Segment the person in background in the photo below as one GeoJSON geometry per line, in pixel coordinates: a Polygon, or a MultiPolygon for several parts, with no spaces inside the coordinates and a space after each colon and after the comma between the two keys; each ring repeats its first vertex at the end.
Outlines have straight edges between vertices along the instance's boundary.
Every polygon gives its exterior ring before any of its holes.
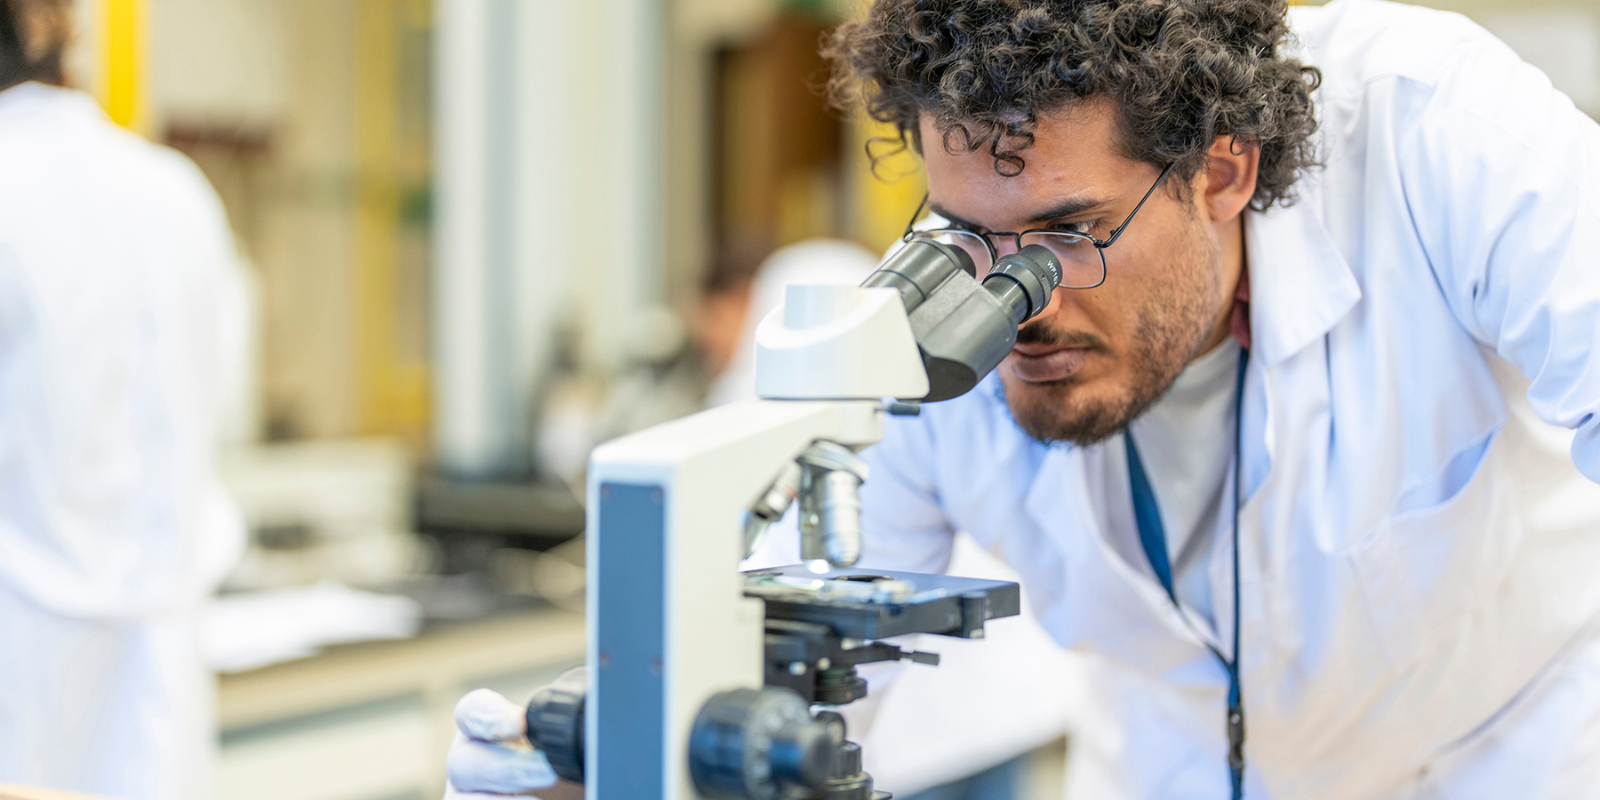
{"type": "Polygon", "coordinates": [[[242,522],[214,472],[214,452],[228,308],[239,288],[232,238],[219,198],[193,163],[115,126],[87,95],[64,87],[63,54],[69,40],[70,3],[65,0],[0,0],[0,655],[0,781],[142,800],[191,800],[210,796],[209,775],[215,746],[213,684],[199,653],[197,621],[202,602],[229,569],[243,542],[242,522]]]}
{"type": "Polygon", "coordinates": [[[841,240],[811,239],[776,249],[764,237],[738,236],[723,241],[705,271],[696,300],[686,316],[659,306],[639,315],[629,338],[633,343],[626,369],[605,389],[603,402],[597,404],[577,390],[587,378],[569,364],[551,384],[555,387],[540,412],[537,458],[542,470],[574,487],[580,495],[589,452],[599,443],[735,400],[754,397],[754,334],[763,316],[782,301],[785,286],[791,282],[861,282],[877,263],[868,250],[841,240]]]}

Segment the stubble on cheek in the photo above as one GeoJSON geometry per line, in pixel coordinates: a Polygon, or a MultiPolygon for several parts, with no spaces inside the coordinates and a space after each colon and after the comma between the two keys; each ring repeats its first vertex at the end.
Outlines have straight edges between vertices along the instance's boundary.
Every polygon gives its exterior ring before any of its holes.
{"type": "MultiPolygon", "coordinates": [[[[1099,353],[1110,366],[1109,375],[1085,379],[1077,376],[1048,383],[1025,383],[1002,371],[1002,386],[1014,421],[1037,441],[1087,445],[1100,442],[1124,430],[1128,424],[1161,398],[1203,345],[1216,317],[1221,254],[1199,230],[1186,237],[1193,244],[1175,257],[1174,279],[1155,283],[1147,298],[1132,311],[1137,322],[1120,350],[1107,349],[1099,353]]],[[[1056,336],[1071,335],[1057,331],[1056,336]]]]}

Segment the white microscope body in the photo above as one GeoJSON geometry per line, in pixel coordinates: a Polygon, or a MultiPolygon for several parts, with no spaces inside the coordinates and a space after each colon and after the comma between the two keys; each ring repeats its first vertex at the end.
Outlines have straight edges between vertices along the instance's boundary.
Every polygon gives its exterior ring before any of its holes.
{"type": "MultiPolygon", "coordinates": [[[[753,543],[739,533],[764,496],[796,492],[796,460],[819,442],[843,459],[882,438],[884,417],[892,400],[940,399],[941,374],[947,385],[953,363],[964,392],[1009,351],[1019,323],[1041,310],[1060,276],[1059,263],[1033,264],[998,282],[999,265],[980,287],[965,256],[938,245],[891,260],[863,286],[792,285],[783,306],[763,320],[757,333],[757,400],[720,407],[613,441],[594,451],[588,481],[588,642],[587,705],[577,704],[585,733],[576,760],[589,800],[684,800],[731,797],[773,800],[807,795],[783,788],[718,790],[691,769],[691,741],[701,709],[719,692],[763,686],[764,600],[748,597],[739,565],[753,543]]],[[[826,562],[849,567],[860,553],[859,529],[848,531],[855,478],[842,475],[846,483],[840,536],[829,533],[826,562]]],[[[779,761],[756,763],[736,749],[736,767],[759,773],[786,769],[779,761]]],[[[825,572],[818,541],[810,541],[808,557],[825,572]]],[[[815,772],[817,764],[786,767],[815,772]]]]}
{"type": "Polygon", "coordinates": [[[745,555],[740,532],[747,509],[781,471],[815,441],[822,440],[860,449],[882,438],[885,397],[920,398],[928,393],[928,380],[899,295],[893,289],[818,285],[788,287],[785,305],[763,321],[758,332],[757,389],[762,398],[710,410],[603,445],[592,457],[588,494],[589,529],[601,533],[588,539],[589,664],[594,665],[587,715],[586,797],[590,800],[698,798],[688,773],[688,739],[694,718],[708,697],[721,690],[762,685],[763,601],[744,597],[740,563],[745,555]],[[611,514],[630,520],[628,527],[600,527],[611,514]]]}

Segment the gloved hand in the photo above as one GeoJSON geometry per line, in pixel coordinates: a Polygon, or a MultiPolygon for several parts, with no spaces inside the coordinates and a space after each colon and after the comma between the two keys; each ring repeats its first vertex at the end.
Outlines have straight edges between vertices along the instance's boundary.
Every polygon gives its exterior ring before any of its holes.
{"type": "Polygon", "coordinates": [[[526,795],[557,785],[558,779],[544,755],[529,744],[526,734],[525,709],[510,702],[499,693],[486,689],[477,689],[463,696],[454,711],[458,730],[447,758],[447,783],[444,800],[465,800],[505,795],[526,795]]]}

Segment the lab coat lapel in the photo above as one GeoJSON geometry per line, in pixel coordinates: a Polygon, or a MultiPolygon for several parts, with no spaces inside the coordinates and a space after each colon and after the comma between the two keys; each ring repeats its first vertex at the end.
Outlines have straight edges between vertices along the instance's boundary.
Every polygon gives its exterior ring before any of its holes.
{"type": "Polygon", "coordinates": [[[1362,289],[1324,222],[1321,173],[1312,172],[1301,179],[1298,202],[1288,207],[1275,206],[1264,212],[1247,212],[1244,218],[1245,254],[1250,284],[1250,363],[1244,387],[1242,436],[1244,503],[1255,497],[1271,471],[1280,444],[1275,427],[1283,397],[1277,384],[1275,368],[1328,334],[1362,297],[1362,289]]]}
{"type": "Polygon", "coordinates": [[[1064,595],[1054,608],[1039,609],[1040,619],[1067,645],[1088,640],[1093,648],[1112,658],[1153,674],[1186,683],[1210,683],[1215,679],[1203,666],[1197,671],[1193,668],[1196,655],[1205,653],[1197,636],[1185,623],[1155,580],[1116,552],[1095,510],[1095,499],[1090,497],[1087,470],[1104,465],[1089,465],[1085,448],[1062,445],[1049,447],[1023,501],[1029,517],[1066,557],[1071,575],[1064,595]]]}
{"type": "Polygon", "coordinates": [[[1360,299],[1363,293],[1322,219],[1321,184],[1312,174],[1302,180],[1300,201],[1286,208],[1276,206],[1264,212],[1247,212],[1245,219],[1246,255],[1250,274],[1251,360],[1272,368],[1326,334],[1360,299]]]}

